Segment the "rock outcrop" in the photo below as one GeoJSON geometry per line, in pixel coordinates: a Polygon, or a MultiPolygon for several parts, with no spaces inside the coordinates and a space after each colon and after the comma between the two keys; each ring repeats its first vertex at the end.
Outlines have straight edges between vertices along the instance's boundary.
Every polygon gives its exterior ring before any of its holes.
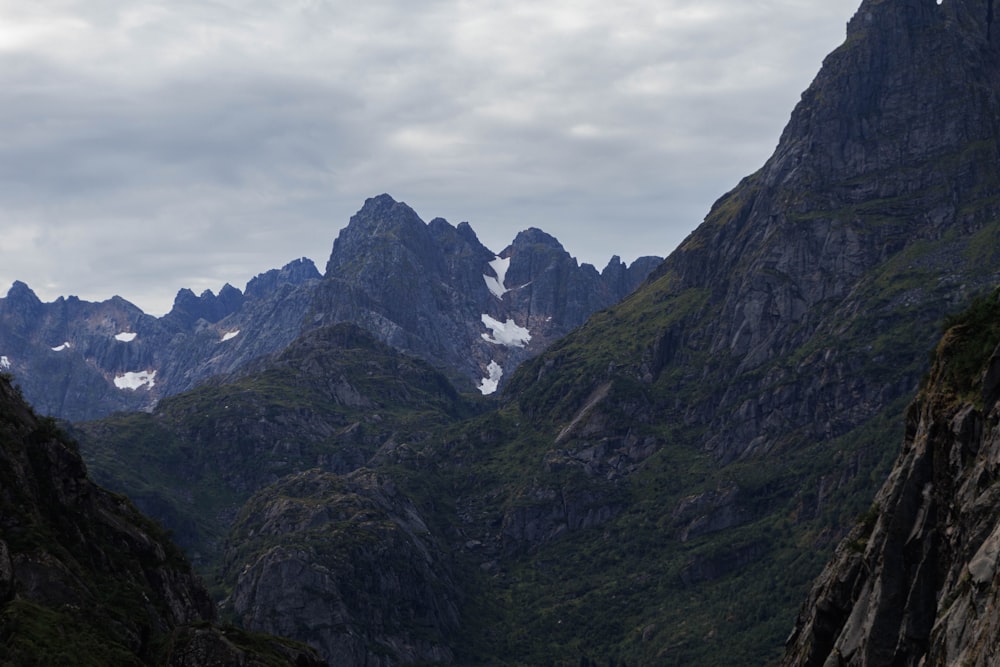
{"type": "Polygon", "coordinates": [[[800,666],[950,665],[989,666],[1000,661],[998,603],[1000,599],[1000,474],[1000,347],[989,353],[1000,341],[1000,306],[996,294],[957,321],[944,335],[929,379],[909,411],[903,449],[871,509],[840,546],[804,604],[782,664],[800,666]]]}

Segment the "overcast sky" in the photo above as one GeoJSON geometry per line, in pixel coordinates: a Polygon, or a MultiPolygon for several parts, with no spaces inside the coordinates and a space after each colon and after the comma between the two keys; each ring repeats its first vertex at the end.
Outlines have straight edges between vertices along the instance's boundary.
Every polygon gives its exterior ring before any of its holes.
{"type": "Polygon", "coordinates": [[[825,55],[840,44],[858,0],[271,0],[0,0],[0,296],[15,279],[28,283],[45,302],[65,294],[100,301],[117,293],[155,315],[168,311],[178,288],[217,291],[226,281],[240,288],[256,274],[305,255],[324,268],[333,240],[367,198],[385,192],[413,207],[422,218],[469,221],[485,245],[499,253],[520,230],[534,225],[554,234],[577,259],[603,268],[613,253],[628,261],[645,254],[666,255],[703,219],[712,202],[767,160],[800,94],[815,76],[825,55]]]}

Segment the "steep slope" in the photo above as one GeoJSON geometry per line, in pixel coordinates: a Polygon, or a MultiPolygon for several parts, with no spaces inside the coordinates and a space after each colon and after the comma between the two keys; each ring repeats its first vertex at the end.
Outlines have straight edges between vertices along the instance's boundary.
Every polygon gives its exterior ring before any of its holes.
{"type": "Polygon", "coordinates": [[[129,665],[158,664],[197,667],[219,664],[264,665],[318,665],[317,659],[304,650],[272,638],[252,637],[238,630],[222,631],[207,624],[216,616],[212,602],[179,551],[153,523],[138,513],[124,497],[113,495],[91,483],[74,445],[49,421],[37,418],[11,386],[7,377],[0,377],[0,639],[4,648],[0,660],[9,665],[129,665]]]}
{"type": "Polygon", "coordinates": [[[783,665],[995,665],[1000,658],[996,606],[1000,598],[1000,486],[997,482],[1000,461],[1000,304],[996,293],[951,322],[940,344],[931,375],[908,413],[904,445],[891,473],[862,522],[842,542],[802,608],[783,665]]]}
{"type": "Polygon", "coordinates": [[[658,264],[661,258],[643,257],[626,268],[616,256],[601,274],[589,264],[579,265],[554,238],[535,228],[524,231],[497,256],[482,245],[467,222],[454,227],[439,217],[425,224],[411,208],[385,195],[369,199],[336,239],[315,303],[313,320],[318,323],[355,322],[399,350],[424,358],[452,375],[460,388],[477,386],[484,394],[492,393],[519,364],[583,322],[592,312],[616,303],[636,288],[658,264]]]}

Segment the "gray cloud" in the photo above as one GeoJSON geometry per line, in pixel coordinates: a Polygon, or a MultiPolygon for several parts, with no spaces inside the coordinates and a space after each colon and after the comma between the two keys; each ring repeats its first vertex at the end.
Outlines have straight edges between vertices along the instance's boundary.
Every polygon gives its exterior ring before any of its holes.
{"type": "Polygon", "coordinates": [[[578,259],[602,266],[614,252],[628,259],[644,254],[666,254],[699,223],[713,201],[767,159],[800,93],[818,70],[823,56],[839,44],[857,1],[632,0],[436,0],[417,4],[400,0],[264,2],[207,1],[43,1],[0,4],[0,286],[24,279],[45,299],[71,294],[98,300],[117,293],[152,312],[165,312],[178,288],[216,289],[305,255],[323,266],[335,234],[368,197],[385,191],[412,205],[424,219],[469,220],[486,245],[499,252],[520,229],[535,225],[555,234],[578,259]]]}

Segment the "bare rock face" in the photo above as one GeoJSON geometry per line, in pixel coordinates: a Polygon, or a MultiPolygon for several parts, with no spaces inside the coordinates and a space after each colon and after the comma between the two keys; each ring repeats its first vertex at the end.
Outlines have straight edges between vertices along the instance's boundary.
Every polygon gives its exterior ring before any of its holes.
{"type": "Polygon", "coordinates": [[[945,333],[931,377],[909,412],[904,447],[889,477],[863,521],[847,537],[815,585],[800,614],[784,660],[784,665],[995,665],[1000,658],[996,637],[1000,624],[994,611],[1000,595],[1000,483],[1000,406],[998,402],[1000,349],[983,359],[983,342],[997,342],[1000,325],[1000,311],[995,296],[981,307],[980,317],[961,322],[945,333]]]}
{"type": "Polygon", "coordinates": [[[237,521],[227,555],[224,578],[233,588],[227,604],[247,628],[293,637],[315,646],[331,665],[388,667],[399,664],[444,664],[454,660],[448,640],[458,627],[460,597],[448,560],[413,504],[397,491],[391,480],[363,470],[344,478],[315,470],[286,478],[249,501],[237,521]]]}

